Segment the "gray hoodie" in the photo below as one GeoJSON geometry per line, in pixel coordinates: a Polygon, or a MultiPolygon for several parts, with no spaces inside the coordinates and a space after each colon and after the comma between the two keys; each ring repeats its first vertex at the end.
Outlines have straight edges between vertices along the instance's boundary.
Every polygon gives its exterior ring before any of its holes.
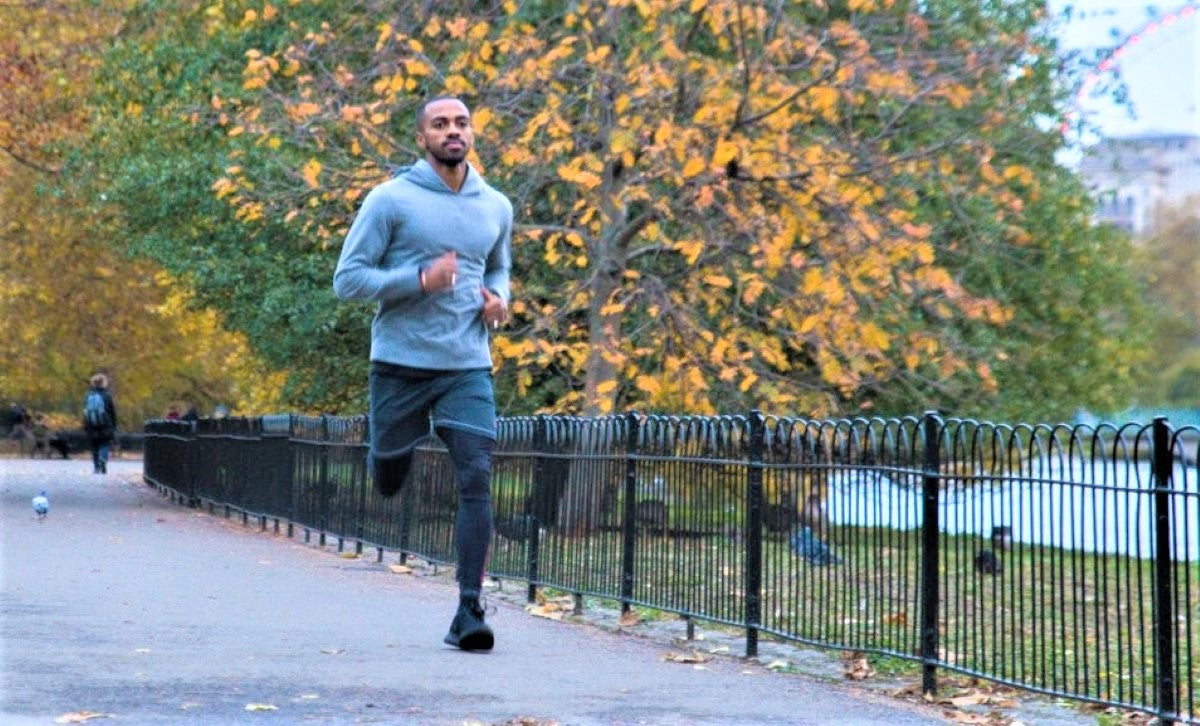
{"type": "Polygon", "coordinates": [[[334,290],[339,298],[373,300],[380,304],[372,325],[370,360],[416,368],[439,370],[490,369],[489,333],[482,317],[483,297],[480,289],[483,285],[508,302],[510,294],[512,203],[487,183],[470,165],[460,192],[454,193],[423,159],[368,193],[347,235],[333,279],[334,290]],[[425,295],[420,288],[419,271],[451,249],[457,254],[457,276],[455,286],[425,295]]]}

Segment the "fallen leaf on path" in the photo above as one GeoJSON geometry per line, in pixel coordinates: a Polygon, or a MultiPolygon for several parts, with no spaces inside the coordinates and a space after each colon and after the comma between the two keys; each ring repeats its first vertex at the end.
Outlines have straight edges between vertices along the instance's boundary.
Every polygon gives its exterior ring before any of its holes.
{"type": "Polygon", "coordinates": [[[528,613],[536,616],[554,620],[561,620],[565,613],[553,603],[548,602],[541,605],[527,605],[525,609],[528,613]]]}
{"type": "Polygon", "coordinates": [[[876,675],[876,671],[870,664],[866,655],[860,652],[853,652],[845,660],[844,676],[849,679],[854,680],[863,680],[872,677],[876,675]]]}
{"type": "Polygon", "coordinates": [[[958,707],[987,704],[990,700],[990,696],[982,693],[973,693],[944,699],[940,702],[958,707]]]}
{"type": "Polygon", "coordinates": [[[765,666],[767,669],[776,670],[781,670],[786,669],[790,667],[789,661],[785,660],[776,660],[769,663],[765,666]]]}
{"type": "Polygon", "coordinates": [[[360,557],[360,555],[354,552],[347,551],[340,554],[340,557],[344,559],[356,559],[360,557]]]}
{"type": "Polygon", "coordinates": [[[966,724],[989,724],[989,719],[986,715],[973,713],[948,711],[944,713],[949,719],[955,723],[966,724]]]}
{"type": "Polygon", "coordinates": [[[619,624],[620,627],[628,627],[640,624],[642,620],[641,616],[635,611],[631,609],[622,613],[620,617],[619,624]]]}
{"type": "Polygon", "coordinates": [[[410,574],[414,571],[411,567],[404,565],[394,564],[389,566],[389,570],[393,573],[398,574],[410,574]]]}
{"type": "Polygon", "coordinates": [[[83,723],[94,719],[107,718],[111,717],[111,714],[89,711],[85,710],[64,714],[56,719],[55,723],[63,724],[78,723],[83,723]]]}
{"type": "Polygon", "coordinates": [[[262,703],[250,703],[245,706],[245,711],[271,711],[278,710],[278,707],[272,704],[262,703]]]}
{"type": "Polygon", "coordinates": [[[687,653],[666,653],[662,656],[663,660],[670,662],[683,663],[704,663],[712,660],[712,657],[695,651],[687,653]]]}

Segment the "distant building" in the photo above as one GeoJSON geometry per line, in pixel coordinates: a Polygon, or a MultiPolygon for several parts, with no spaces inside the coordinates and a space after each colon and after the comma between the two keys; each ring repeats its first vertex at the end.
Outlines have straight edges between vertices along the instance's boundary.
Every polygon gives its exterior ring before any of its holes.
{"type": "Polygon", "coordinates": [[[1097,221],[1111,223],[1139,236],[1153,234],[1158,211],[1165,208],[1181,206],[1185,201],[1200,194],[1200,135],[1180,133],[1148,133],[1106,139],[1087,149],[1077,171],[1092,190],[1097,201],[1097,221]]]}

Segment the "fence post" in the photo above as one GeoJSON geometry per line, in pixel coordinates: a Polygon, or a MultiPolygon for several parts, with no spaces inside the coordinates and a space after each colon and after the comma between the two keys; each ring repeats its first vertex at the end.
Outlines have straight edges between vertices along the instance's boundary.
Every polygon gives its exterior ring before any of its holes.
{"type": "Polygon", "coordinates": [[[189,421],[184,454],[182,458],[185,471],[185,484],[190,506],[197,508],[201,505],[197,491],[198,487],[196,480],[199,466],[200,450],[196,432],[198,421],[189,421]]]}
{"type": "MultiPolygon", "coordinates": [[[[537,592],[537,581],[539,576],[540,534],[541,523],[538,517],[539,509],[536,505],[528,507],[529,532],[527,553],[527,602],[532,603],[536,602],[537,592]]],[[[535,458],[534,479],[532,489],[529,496],[531,500],[545,489],[546,471],[546,456],[549,445],[547,415],[539,414],[534,422],[533,443],[535,458]]]]}
{"type": "Polygon", "coordinates": [[[1174,462],[1170,442],[1170,429],[1166,417],[1159,416],[1153,419],[1153,476],[1155,531],[1154,599],[1155,667],[1159,723],[1168,725],[1176,722],[1169,716],[1177,713],[1174,655],[1173,651],[1175,623],[1173,580],[1174,571],[1171,532],[1171,495],[1174,462]]]}
{"type": "Polygon", "coordinates": [[[762,575],[763,458],[765,434],[765,419],[760,410],[756,409],[750,412],[749,420],[750,432],[747,480],[747,508],[745,564],[745,584],[746,658],[758,656],[758,627],[761,623],[762,575]]]}
{"type": "Polygon", "coordinates": [[[622,613],[630,611],[634,590],[634,563],[636,552],[636,506],[637,482],[637,462],[635,457],[638,448],[639,428],[640,424],[638,414],[634,411],[627,413],[626,468],[622,524],[623,542],[621,599],[622,613]]]}
{"type": "Polygon", "coordinates": [[[922,680],[922,693],[930,697],[936,693],[936,672],[938,657],[938,628],[939,592],[938,568],[939,558],[939,481],[940,477],[939,442],[939,418],[936,411],[927,411],[923,418],[922,540],[921,559],[920,652],[923,665],[922,680]]]}
{"type": "Polygon", "coordinates": [[[326,534],[329,528],[328,458],[329,452],[328,442],[329,434],[328,415],[322,414],[320,418],[321,425],[320,432],[318,485],[320,493],[319,534],[318,538],[319,546],[324,547],[326,543],[326,534]]]}

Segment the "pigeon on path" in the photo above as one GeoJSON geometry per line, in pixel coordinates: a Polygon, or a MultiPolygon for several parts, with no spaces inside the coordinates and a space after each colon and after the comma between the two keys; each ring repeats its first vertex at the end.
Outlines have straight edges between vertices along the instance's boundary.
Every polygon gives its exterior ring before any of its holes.
{"type": "Polygon", "coordinates": [[[32,499],[32,505],[37,519],[42,520],[47,516],[49,508],[49,502],[44,490],[32,499]]]}

